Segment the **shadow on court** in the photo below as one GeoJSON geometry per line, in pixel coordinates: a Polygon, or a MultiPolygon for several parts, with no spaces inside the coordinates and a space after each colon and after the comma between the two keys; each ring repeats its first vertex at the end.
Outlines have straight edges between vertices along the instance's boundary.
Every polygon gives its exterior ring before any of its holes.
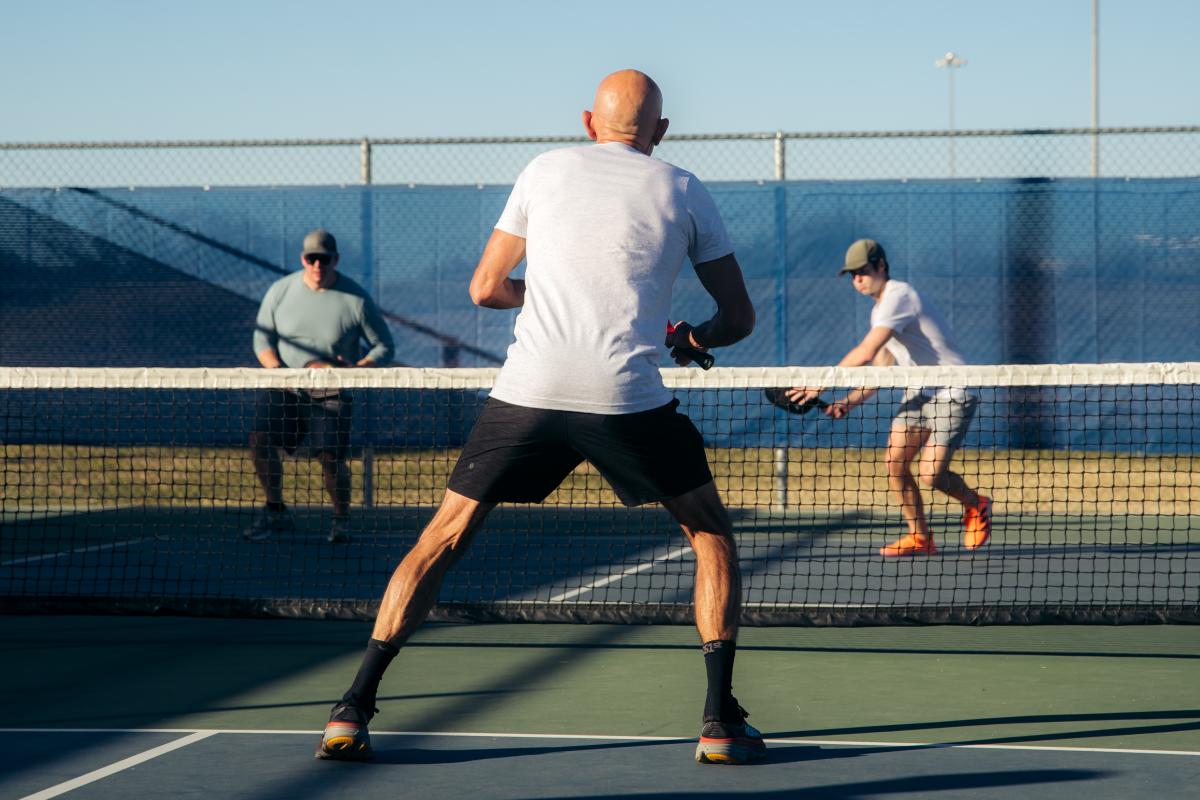
{"type": "MultiPolygon", "coordinates": [[[[655,749],[681,746],[694,747],[696,739],[665,740],[656,742],[628,741],[596,742],[592,743],[495,748],[469,748],[452,750],[415,746],[409,743],[394,746],[385,737],[376,742],[376,754],[371,764],[423,764],[428,765],[464,763],[500,759],[579,753],[608,753],[616,755],[624,751],[636,751],[642,756],[655,749]]],[[[811,745],[771,745],[768,760],[745,765],[750,770],[770,764],[776,765],[809,761],[851,758],[875,752],[869,749],[850,747],[827,749],[811,745]]],[[[664,760],[675,757],[665,752],[661,756],[664,760]]]]}
{"type": "MultiPolygon", "coordinates": [[[[763,645],[745,644],[739,641],[738,652],[789,653],[826,653],[920,655],[924,656],[957,655],[1030,656],[1060,658],[1094,657],[1099,658],[1200,660],[1200,653],[1127,653],[1065,649],[1061,651],[1031,650],[1016,648],[979,648],[963,649],[895,646],[881,647],[850,646],[846,647],[829,647],[794,645],[763,645]]],[[[430,648],[517,648],[544,648],[546,644],[538,642],[481,642],[423,641],[420,646],[430,648]]],[[[693,652],[697,645],[690,643],[658,643],[614,642],[605,646],[616,649],[632,651],[656,651],[671,650],[693,652]]],[[[554,646],[560,649],[592,649],[595,645],[564,642],[554,646]]]]}
{"type": "MultiPolygon", "coordinates": [[[[1121,712],[1117,713],[1030,715],[1006,717],[979,717],[957,720],[943,720],[905,724],[880,725],[773,732],[769,735],[778,738],[821,738],[835,736],[847,736],[986,726],[1017,726],[1029,730],[1030,726],[1039,726],[1058,723],[1076,723],[1186,720],[1182,722],[1167,724],[1094,727],[1049,733],[1027,733],[1017,736],[983,738],[949,742],[931,746],[957,745],[992,745],[1061,740],[1067,738],[1097,738],[1156,733],[1180,733],[1200,730],[1200,709],[1188,709],[1146,712],[1121,712]]],[[[923,749],[930,746],[922,745],[911,749],[923,749]]]]}
{"type": "MultiPolygon", "coordinates": [[[[917,777],[757,792],[738,792],[736,796],[761,800],[852,800],[899,795],[927,796],[940,792],[963,792],[994,788],[1019,788],[1099,779],[1105,776],[1104,772],[1081,770],[1035,770],[1021,773],[1002,772],[942,774],[925,775],[917,777]]],[[[691,800],[697,796],[691,792],[651,793],[619,796],[639,800],[691,800]]],[[[585,796],[571,795],[572,800],[615,800],[619,795],[598,794],[585,796]]]]}
{"type": "MultiPolygon", "coordinates": [[[[0,640],[9,656],[0,663],[0,698],[7,710],[5,727],[148,729],[194,727],[261,727],[262,714],[299,710],[303,723],[294,727],[321,729],[328,711],[353,676],[353,665],[371,630],[366,624],[281,620],[174,619],[151,617],[0,617],[0,640]],[[229,702],[233,698],[268,692],[347,657],[351,664],[318,683],[320,694],[278,702],[229,702]],[[197,725],[195,721],[213,717],[239,720],[240,724],[197,725]]],[[[401,702],[380,723],[403,716],[405,727],[416,730],[439,730],[498,708],[523,690],[531,674],[547,681],[579,659],[579,654],[568,658],[551,642],[532,658],[521,658],[506,669],[479,669],[484,688],[464,691],[382,694],[380,703],[401,702]],[[405,702],[436,710],[403,714],[405,702]]],[[[112,744],[112,735],[99,738],[73,737],[67,749],[32,749],[18,761],[5,757],[6,768],[27,772],[112,744]]],[[[574,649],[595,652],[617,646],[624,630],[617,626],[586,626],[573,644],[574,649]]],[[[306,778],[280,796],[304,796],[306,778]]]]}

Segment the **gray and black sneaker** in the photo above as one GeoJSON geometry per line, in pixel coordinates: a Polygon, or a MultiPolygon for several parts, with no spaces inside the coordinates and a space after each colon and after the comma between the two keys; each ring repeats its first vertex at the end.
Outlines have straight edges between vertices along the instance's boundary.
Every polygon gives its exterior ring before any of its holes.
{"type": "Polygon", "coordinates": [[[327,538],[328,543],[342,543],[350,540],[350,524],[349,517],[341,516],[333,516],[332,523],[327,538]]]}
{"type": "Polygon", "coordinates": [[[766,747],[760,732],[746,722],[747,712],[735,702],[737,722],[722,720],[706,720],[703,725],[695,755],[696,762],[704,764],[719,764],[734,765],[743,764],[766,757],[766,747]]]}
{"type": "Polygon", "coordinates": [[[357,707],[341,701],[333,707],[321,741],[316,749],[315,757],[319,759],[362,761],[371,759],[373,754],[367,725],[373,715],[357,707]]]}
{"type": "Polygon", "coordinates": [[[285,534],[293,532],[295,527],[293,518],[288,510],[274,511],[264,506],[259,508],[256,512],[253,524],[243,531],[242,537],[248,541],[263,541],[275,533],[285,534]]]}

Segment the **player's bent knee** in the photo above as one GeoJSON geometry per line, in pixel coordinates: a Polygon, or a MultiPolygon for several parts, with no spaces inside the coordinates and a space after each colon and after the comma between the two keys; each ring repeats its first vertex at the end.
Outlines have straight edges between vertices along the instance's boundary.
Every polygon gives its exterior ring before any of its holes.
{"type": "Polygon", "coordinates": [[[933,489],[941,489],[947,485],[947,478],[948,470],[943,468],[935,470],[923,470],[920,475],[921,482],[926,488],[933,489]]]}
{"type": "Polygon", "coordinates": [[[672,515],[690,537],[703,533],[726,537],[732,540],[732,524],[727,510],[721,500],[714,483],[710,481],[702,486],[670,500],[663,501],[663,505],[672,515]]]}

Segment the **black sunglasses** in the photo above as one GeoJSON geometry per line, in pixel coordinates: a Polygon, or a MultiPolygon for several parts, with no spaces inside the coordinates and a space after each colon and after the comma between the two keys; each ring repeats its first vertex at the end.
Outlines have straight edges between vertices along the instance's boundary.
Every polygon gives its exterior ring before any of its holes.
{"type": "Polygon", "coordinates": [[[330,264],[333,260],[332,256],[324,254],[307,254],[303,256],[305,263],[323,266],[330,264]]]}

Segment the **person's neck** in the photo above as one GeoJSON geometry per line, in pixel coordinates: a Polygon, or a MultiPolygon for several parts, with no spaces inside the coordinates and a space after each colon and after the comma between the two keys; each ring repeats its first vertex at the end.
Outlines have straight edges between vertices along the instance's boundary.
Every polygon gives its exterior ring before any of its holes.
{"type": "Polygon", "coordinates": [[[336,283],[337,277],[336,273],[326,280],[323,285],[318,281],[312,281],[307,273],[303,275],[302,279],[305,284],[310,290],[320,292],[332,287],[336,283]]]}
{"type": "Polygon", "coordinates": [[[595,141],[596,144],[603,144],[616,143],[625,145],[642,153],[647,154],[647,147],[635,137],[631,137],[626,135],[618,135],[608,134],[606,135],[598,135],[595,141]]]}

